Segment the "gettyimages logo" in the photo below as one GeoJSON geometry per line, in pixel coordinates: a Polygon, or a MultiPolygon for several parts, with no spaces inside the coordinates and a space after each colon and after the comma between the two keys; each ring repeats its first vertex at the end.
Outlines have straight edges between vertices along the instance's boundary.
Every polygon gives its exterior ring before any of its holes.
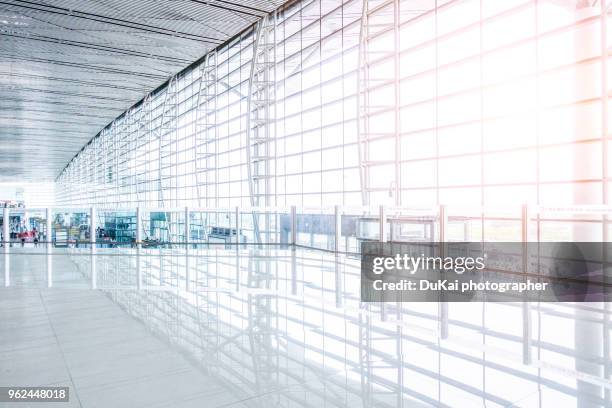
{"type": "Polygon", "coordinates": [[[411,274],[415,274],[419,270],[426,270],[435,271],[440,270],[449,271],[453,271],[458,274],[462,274],[467,271],[482,270],[485,268],[485,262],[486,254],[478,257],[441,257],[425,256],[425,254],[416,257],[405,254],[397,254],[393,257],[382,257],[384,256],[374,257],[372,264],[372,272],[375,274],[382,274],[386,271],[405,271],[411,274]]]}
{"type": "Polygon", "coordinates": [[[600,301],[612,300],[609,294],[612,283],[608,284],[603,273],[607,264],[603,256],[609,249],[610,243],[447,243],[391,243],[363,242],[362,247],[362,270],[361,289],[362,301],[435,301],[461,302],[470,301],[600,301]]]}

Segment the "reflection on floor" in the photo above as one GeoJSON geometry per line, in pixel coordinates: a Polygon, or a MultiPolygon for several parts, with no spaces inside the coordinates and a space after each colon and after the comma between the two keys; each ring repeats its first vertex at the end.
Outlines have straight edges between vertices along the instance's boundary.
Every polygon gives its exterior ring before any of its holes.
{"type": "Polygon", "coordinates": [[[315,251],[270,248],[237,250],[125,249],[56,249],[48,256],[42,248],[12,248],[10,255],[0,254],[0,370],[0,385],[70,385],[72,406],[95,407],[181,407],[185,406],[318,407],[520,406],[529,407],[609,406],[611,385],[609,378],[609,311],[606,304],[531,304],[527,309],[520,303],[456,303],[443,305],[437,303],[367,304],[359,302],[359,259],[315,251]]]}

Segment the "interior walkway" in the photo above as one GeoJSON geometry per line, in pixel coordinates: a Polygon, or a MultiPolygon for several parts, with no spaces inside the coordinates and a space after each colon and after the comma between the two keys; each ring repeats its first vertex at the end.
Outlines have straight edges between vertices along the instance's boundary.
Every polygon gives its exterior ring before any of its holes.
{"type": "MultiPolygon", "coordinates": [[[[591,349],[576,346],[577,329],[605,337],[609,311],[590,304],[546,303],[531,306],[531,336],[525,339],[523,310],[519,303],[450,303],[447,316],[448,336],[440,335],[439,303],[364,304],[359,301],[359,260],[318,251],[244,248],[240,250],[128,249],[98,249],[94,256],[86,249],[56,249],[48,256],[43,248],[13,248],[8,256],[0,252],[0,385],[45,385],[70,386],[71,398],[69,404],[53,403],[48,406],[90,407],[362,407],[481,406],[485,407],[604,406],[612,383],[606,379],[609,361],[591,349]],[[532,362],[524,364],[525,344],[531,349],[532,362]]],[[[1,404],[18,408],[29,404],[1,404]]]]}

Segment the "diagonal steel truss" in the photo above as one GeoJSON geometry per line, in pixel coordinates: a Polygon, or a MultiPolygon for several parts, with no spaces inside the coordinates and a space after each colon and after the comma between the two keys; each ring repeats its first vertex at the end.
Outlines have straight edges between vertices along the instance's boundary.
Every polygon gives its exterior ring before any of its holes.
{"type": "MultiPolygon", "coordinates": [[[[255,207],[268,206],[272,205],[272,191],[271,180],[275,172],[276,154],[275,143],[276,139],[274,130],[276,121],[276,92],[275,77],[276,55],[276,13],[264,17],[257,25],[256,36],[253,46],[253,55],[248,88],[247,109],[247,130],[246,147],[248,186],[251,206],[255,207]]],[[[261,243],[259,219],[253,213],[253,220],[254,234],[256,242],[261,243]]],[[[269,218],[265,216],[265,232],[269,231],[269,218]]]]}

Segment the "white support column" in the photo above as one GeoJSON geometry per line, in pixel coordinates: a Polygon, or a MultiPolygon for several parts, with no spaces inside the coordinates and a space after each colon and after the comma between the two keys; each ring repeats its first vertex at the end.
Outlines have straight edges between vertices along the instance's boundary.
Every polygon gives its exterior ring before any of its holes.
{"type": "MultiPolygon", "coordinates": [[[[599,2],[600,19],[601,51],[601,66],[602,78],[601,82],[602,94],[605,94],[609,87],[610,82],[608,78],[609,63],[608,54],[609,43],[608,36],[608,25],[610,0],[603,0],[599,2]]],[[[602,139],[602,174],[605,178],[609,173],[609,141],[608,137],[609,133],[609,98],[604,96],[601,100],[602,116],[602,127],[601,131],[602,139]]],[[[610,302],[604,302],[603,304],[605,311],[603,314],[603,359],[604,363],[603,372],[603,378],[610,378],[610,302]]],[[[608,225],[609,217],[603,214],[602,223],[603,260],[607,263],[609,256],[608,250],[609,234],[608,225]]],[[[609,189],[608,184],[605,179],[602,184],[602,204],[609,205],[609,189]]],[[[604,391],[604,398],[607,403],[611,403],[611,390],[607,388],[604,391]]],[[[604,272],[604,282],[608,284],[608,275],[604,272]]]]}
{"type": "Polygon", "coordinates": [[[95,208],[91,206],[90,211],[90,235],[91,253],[95,252],[96,242],[96,238],[97,218],[97,212],[95,208]]]}
{"type": "MultiPolygon", "coordinates": [[[[523,364],[531,364],[532,360],[532,333],[531,328],[532,324],[531,313],[531,307],[530,302],[524,300],[522,304],[523,334],[523,364]]],[[[529,220],[528,205],[524,204],[522,207],[521,219],[522,223],[521,227],[522,237],[522,273],[528,273],[529,258],[528,245],[529,235],[528,230],[529,220]]]]}
{"type": "Polygon", "coordinates": [[[45,236],[46,244],[46,258],[47,280],[47,286],[52,288],[53,280],[53,267],[52,260],[53,262],[52,251],[53,245],[52,238],[53,240],[52,227],[52,217],[53,213],[51,208],[45,208],[46,238],[45,236]]]}
{"type": "Polygon", "coordinates": [[[141,248],[142,235],[141,214],[141,208],[137,206],[136,211],[136,230],[135,239],[137,248],[141,248]]]}
{"type": "Polygon", "coordinates": [[[185,247],[188,248],[188,246],[190,238],[190,212],[189,207],[186,206],[184,215],[185,219],[184,224],[184,239],[185,247]]]}
{"type": "Polygon", "coordinates": [[[438,241],[441,243],[446,243],[446,239],[447,227],[448,219],[446,207],[445,205],[440,205],[439,208],[439,237],[438,241]]]}
{"type": "Polygon", "coordinates": [[[334,232],[335,230],[334,239],[334,250],[337,254],[340,250],[341,232],[341,209],[339,205],[335,205],[334,208],[334,225],[335,227],[334,232]]]}
{"type": "Polygon", "coordinates": [[[386,220],[385,209],[384,205],[380,205],[379,208],[379,241],[382,242],[386,242],[386,220]]]}
{"type": "MultiPolygon", "coordinates": [[[[574,143],[591,128],[589,124],[600,124],[599,135],[602,141],[601,154],[601,162],[590,155],[582,154],[580,149],[573,149],[574,153],[570,165],[573,169],[573,176],[579,180],[583,174],[601,174],[601,189],[584,189],[580,183],[573,183],[573,203],[608,204],[607,174],[602,165],[606,165],[609,125],[608,99],[609,75],[603,65],[608,65],[608,53],[610,42],[606,35],[610,1],[579,1],[571,2],[575,21],[579,21],[600,14],[600,23],[585,24],[573,31],[574,56],[576,61],[583,59],[585,55],[602,55],[600,66],[601,75],[575,75],[573,80],[575,100],[580,100],[586,95],[604,95],[600,107],[600,115],[593,109],[579,109],[573,116],[574,143]]],[[[605,303],[590,301],[581,304],[574,312],[574,349],[578,352],[575,357],[575,370],[585,376],[607,379],[604,374],[607,359],[602,320],[605,315],[605,303]]],[[[598,402],[597,399],[607,397],[601,384],[595,384],[581,378],[576,381],[576,406],[580,408],[600,407],[608,404],[598,402]]],[[[603,238],[601,230],[593,223],[572,223],[572,242],[600,242],[603,238]]]]}
{"type": "Polygon", "coordinates": [[[96,239],[97,217],[96,210],[93,206],[90,209],[90,268],[91,286],[92,290],[97,288],[97,279],[96,256],[95,257],[96,250],[96,239]]]}
{"type": "Polygon", "coordinates": [[[291,206],[291,233],[290,244],[294,246],[296,245],[297,241],[297,221],[296,206],[291,206]]]}
{"type": "Polygon", "coordinates": [[[9,208],[4,207],[3,212],[3,241],[4,249],[5,253],[8,253],[10,244],[10,232],[9,223],[10,217],[9,208]]]}
{"type": "MultiPolygon", "coordinates": [[[[446,251],[446,241],[447,237],[446,234],[448,218],[445,205],[439,205],[439,236],[440,252],[439,257],[444,258],[446,251]]],[[[448,321],[448,303],[442,297],[439,306],[439,324],[440,338],[444,339],[448,338],[449,333],[448,332],[449,328],[448,321]]]]}
{"type": "Polygon", "coordinates": [[[241,231],[240,209],[237,205],[235,208],[235,213],[236,233],[236,248],[237,252],[239,250],[241,231]]]}
{"type": "MultiPolygon", "coordinates": [[[[379,243],[386,243],[386,214],[384,205],[379,205],[379,243]]],[[[380,308],[380,316],[382,322],[386,321],[386,306],[385,302],[379,302],[380,308]]]]}
{"type": "Polygon", "coordinates": [[[184,212],[184,234],[185,256],[185,289],[188,293],[191,288],[190,282],[191,278],[190,264],[189,249],[190,227],[190,211],[188,206],[186,206],[184,212]]]}
{"type": "Polygon", "coordinates": [[[4,286],[9,288],[10,284],[10,270],[9,245],[10,239],[9,216],[9,209],[5,207],[3,210],[3,233],[4,259],[4,286]]]}
{"type": "Polygon", "coordinates": [[[46,220],[46,246],[48,254],[51,251],[52,247],[52,212],[51,208],[46,208],[45,212],[46,220]]]}

